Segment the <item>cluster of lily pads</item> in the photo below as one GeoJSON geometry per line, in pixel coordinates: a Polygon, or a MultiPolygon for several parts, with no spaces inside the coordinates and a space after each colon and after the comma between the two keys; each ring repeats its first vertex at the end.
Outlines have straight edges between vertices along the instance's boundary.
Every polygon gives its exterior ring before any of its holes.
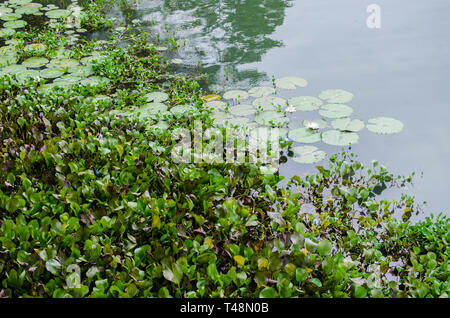
{"type": "Polygon", "coordinates": [[[97,85],[107,82],[107,78],[97,76],[93,76],[92,66],[94,61],[102,60],[101,52],[94,52],[79,59],[71,58],[72,52],[62,46],[56,51],[50,51],[44,43],[31,43],[24,46],[22,41],[10,37],[27,26],[26,19],[35,16],[44,16],[44,24],[52,28],[56,28],[60,19],[64,19],[64,31],[62,36],[66,37],[68,45],[75,44],[82,33],[86,32],[86,29],[77,27],[77,22],[80,17],[80,8],[75,0],[67,9],[61,9],[52,4],[46,6],[26,0],[9,0],[0,5],[0,19],[4,21],[0,33],[0,37],[4,39],[6,45],[0,47],[0,76],[8,75],[23,83],[30,79],[39,80],[44,79],[47,83],[40,89],[48,90],[55,86],[62,87],[69,87],[75,85],[97,85]],[[18,52],[22,48],[27,56],[24,60],[19,59],[18,52]]]}
{"type": "MultiPolygon", "coordinates": [[[[276,96],[278,89],[287,89],[291,90],[307,86],[307,81],[298,77],[285,77],[274,80],[273,87],[268,86],[254,87],[248,91],[240,90],[233,90],[225,92],[222,97],[226,102],[221,100],[220,95],[211,95],[205,96],[208,106],[213,109],[213,117],[217,126],[244,128],[250,130],[265,127],[271,127],[279,130],[279,135],[291,141],[303,144],[311,144],[321,141],[328,145],[345,146],[356,144],[359,140],[358,132],[365,128],[372,132],[380,134],[392,134],[400,132],[403,128],[403,124],[396,119],[387,117],[378,117],[369,119],[366,123],[359,119],[350,118],[354,109],[346,104],[353,100],[353,94],[341,89],[330,89],[322,91],[318,96],[299,96],[286,99],[276,96]],[[307,120],[302,121],[303,127],[294,128],[298,118],[292,118],[291,113],[311,112],[317,110],[321,118],[313,121],[307,120]]],[[[302,163],[316,163],[326,158],[326,153],[311,145],[301,145],[292,149],[298,156],[292,160],[302,163]]]]}

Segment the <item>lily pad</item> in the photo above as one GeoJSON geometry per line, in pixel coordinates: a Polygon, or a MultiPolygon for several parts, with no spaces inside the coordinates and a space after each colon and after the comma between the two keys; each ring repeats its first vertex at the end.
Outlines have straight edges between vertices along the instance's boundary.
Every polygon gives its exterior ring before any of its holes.
{"type": "Polygon", "coordinates": [[[148,102],[153,102],[158,103],[166,101],[169,97],[168,93],[155,91],[147,94],[145,96],[148,102]]]}
{"type": "Polygon", "coordinates": [[[343,132],[336,130],[329,130],[322,133],[322,141],[327,144],[331,145],[340,146],[348,146],[354,144],[356,144],[359,140],[359,136],[357,133],[353,132],[343,132]]]}
{"type": "Polygon", "coordinates": [[[15,64],[17,63],[18,59],[16,55],[3,55],[5,56],[0,56],[0,67],[2,67],[15,64]]]}
{"type": "Polygon", "coordinates": [[[318,98],[311,96],[299,96],[297,97],[293,97],[288,100],[288,104],[293,106],[297,109],[295,110],[306,111],[313,111],[319,109],[321,105],[322,106],[323,102],[318,98]]]}
{"type": "Polygon", "coordinates": [[[194,106],[190,105],[179,105],[172,107],[170,110],[171,113],[175,115],[179,115],[184,114],[188,115],[196,111],[197,110],[194,106]]]}
{"type": "Polygon", "coordinates": [[[228,104],[222,101],[210,101],[212,102],[207,102],[205,105],[210,108],[217,110],[224,110],[227,105],[228,104]]]}
{"type": "Polygon", "coordinates": [[[48,67],[51,67],[63,69],[67,68],[69,69],[73,67],[75,67],[79,65],[79,61],[75,59],[67,58],[63,58],[65,59],[52,59],[49,64],[48,67]]]}
{"type": "Polygon", "coordinates": [[[74,76],[85,77],[87,77],[94,74],[94,72],[91,66],[79,65],[68,69],[69,73],[70,73],[74,76]]]}
{"type": "Polygon", "coordinates": [[[211,117],[212,118],[215,125],[222,125],[224,120],[232,118],[233,117],[229,114],[221,111],[217,111],[212,114],[211,117]]]}
{"type": "Polygon", "coordinates": [[[80,85],[85,85],[83,86],[89,85],[94,86],[106,84],[109,82],[109,79],[104,77],[97,76],[93,76],[83,79],[84,80],[80,81],[80,85]]]}
{"type": "Polygon", "coordinates": [[[12,21],[17,20],[22,18],[22,16],[21,14],[13,13],[5,13],[7,14],[2,14],[0,17],[1,20],[6,21],[12,21]]]}
{"type": "Polygon", "coordinates": [[[285,89],[289,89],[291,90],[296,89],[297,85],[299,87],[306,87],[308,83],[305,79],[299,77],[289,76],[291,77],[286,77],[280,78],[275,80],[275,86],[279,88],[285,89]]]}
{"type": "Polygon", "coordinates": [[[28,51],[44,52],[47,48],[44,44],[40,43],[32,43],[34,44],[30,44],[24,47],[25,50],[28,51]]]}
{"type": "Polygon", "coordinates": [[[152,102],[154,103],[149,103],[138,109],[133,112],[138,113],[140,113],[139,119],[149,118],[155,118],[155,115],[159,114],[161,115],[165,113],[167,113],[168,108],[165,104],[157,102],[152,102]]]}
{"type": "Polygon", "coordinates": [[[339,118],[332,121],[331,124],[334,129],[342,131],[357,132],[363,129],[365,126],[364,122],[358,119],[343,118],[339,118]]]}
{"type": "Polygon", "coordinates": [[[10,28],[3,28],[1,29],[0,30],[0,36],[1,38],[8,37],[12,36],[16,31],[14,29],[10,28]]]}
{"type": "Polygon", "coordinates": [[[40,76],[39,71],[35,70],[25,70],[21,72],[16,74],[16,78],[19,83],[23,83],[28,80],[31,79],[38,79],[40,76]]]}
{"type": "Polygon", "coordinates": [[[249,95],[246,91],[240,90],[230,90],[232,91],[227,91],[223,96],[224,99],[230,99],[238,101],[247,99],[249,96],[249,95]]]}
{"type": "Polygon", "coordinates": [[[268,96],[275,93],[276,91],[273,87],[263,86],[259,87],[257,87],[251,88],[248,92],[250,96],[256,98],[268,96]]]}
{"type": "Polygon", "coordinates": [[[329,126],[327,121],[326,121],[322,119],[317,119],[315,120],[304,120],[302,121],[302,125],[306,128],[315,130],[327,128],[329,126]]]}
{"type": "Polygon", "coordinates": [[[388,117],[376,117],[378,118],[373,118],[368,120],[367,129],[375,133],[382,134],[393,134],[401,132],[404,126],[403,123],[396,119],[388,117]]]}
{"type": "Polygon", "coordinates": [[[31,6],[27,5],[29,6],[23,6],[16,9],[15,12],[17,14],[25,15],[27,14],[32,15],[38,13],[40,10],[41,9],[37,6],[31,6]]]}
{"type": "Polygon", "coordinates": [[[14,12],[13,11],[13,9],[0,5],[0,16],[2,16],[6,14],[14,12]]]}
{"type": "Polygon", "coordinates": [[[239,127],[244,125],[250,121],[250,119],[246,117],[234,117],[230,118],[224,119],[223,124],[225,126],[229,126],[227,127],[234,126],[239,126],[239,127]]]}
{"type": "Polygon", "coordinates": [[[236,116],[247,116],[254,115],[256,112],[256,110],[254,106],[252,105],[240,104],[242,105],[238,105],[230,107],[229,110],[230,113],[236,116]]]}
{"type": "Polygon", "coordinates": [[[292,149],[294,153],[298,155],[298,156],[293,158],[293,160],[299,163],[308,164],[312,164],[317,163],[325,159],[327,154],[323,151],[314,146],[297,146],[292,149]]]}
{"type": "Polygon", "coordinates": [[[319,111],[319,114],[325,117],[334,119],[337,118],[342,118],[350,116],[353,112],[352,108],[346,105],[340,104],[329,104],[322,106],[319,111]]]}
{"type": "Polygon", "coordinates": [[[331,104],[342,104],[347,103],[353,100],[354,95],[351,93],[347,91],[339,89],[330,89],[322,91],[319,95],[319,98],[326,101],[331,104]]]}
{"type": "Polygon", "coordinates": [[[57,19],[61,18],[66,17],[70,14],[70,11],[62,9],[57,9],[55,10],[47,11],[45,14],[48,18],[53,19],[57,19]]]}
{"type": "Polygon", "coordinates": [[[49,60],[43,57],[32,57],[23,61],[22,65],[29,68],[39,68],[49,63],[49,60]]]}
{"type": "Polygon", "coordinates": [[[6,75],[15,76],[15,75],[24,71],[26,71],[26,67],[25,67],[22,65],[14,64],[3,67],[0,71],[0,76],[6,75]]]}
{"type": "Polygon", "coordinates": [[[13,21],[9,21],[4,23],[3,26],[6,28],[17,29],[25,27],[27,24],[27,22],[23,20],[15,20],[13,21]]]}
{"type": "Polygon", "coordinates": [[[49,79],[53,79],[61,76],[64,75],[64,71],[58,68],[46,68],[40,71],[40,75],[42,78],[49,79]]]}
{"type": "Polygon", "coordinates": [[[275,111],[265,111],[255,115],[255,122],[256,122],[262,125],[272,126],[276,126],[283,125],[288,123],[288,119],[285,117],[283,113],[275,111]]]}
{"type": "Polygon", "coordinates": [[[257,108],[257,110],[265,111],[276,110],[280,108],[284,108],[286,105],[286,100],[282,98],[273,96],[266,96],[264,97],[258,98],[254,100],[252,104],[257,108]]]}
{"type": "Polygon", "coordinates": [[[299,128],[291,130],[290,130],[288,134],[288,138],[293,141],[301,143],[314,143],[320,141],[321,137],[319,133],[312,129],[304,128],[299,128]]]}
{"type": "Polygon", "coordinates": [[[254,139],[260,140],[267,141],[274,138],[277,136],[281,139],[286,139],[288,133],[288,129],[275,127],[276,128],[264,127],[258,127],[251,129],[250,134],[249,136],[254,139]]]}

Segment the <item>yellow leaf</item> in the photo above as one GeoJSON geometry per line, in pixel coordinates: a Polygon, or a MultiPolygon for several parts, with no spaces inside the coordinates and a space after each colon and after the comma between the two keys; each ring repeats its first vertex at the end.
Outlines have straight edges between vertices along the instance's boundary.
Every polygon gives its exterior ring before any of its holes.
{"type": "Polygon", "coordinates": [[[236,261],[239,266],[243,266],[245,263],[245,258],[239,255],[235,255],[237,256],[234,256],[234,260],[236,261]]]}
{"type": "Polygon", "coordinates": [[[152,227],[155,228],[160,229],[161,225],[161,221],[159,216],[158,215],[154,215],[153,218],[152,223],[152,227]]]}
{"type": "Polygon", "coordinates": [[[269,262],[267,258],[266,258],[263,257],[258,259],[258,269],[260,269],[260,270],[265,268],[266,269],[270,268],[269,267],[269,262]]]}
{"type": "Polygon", "coordinates": [[[221,98],[221,96],[216,94],[211,94],[209,95],[205,95],[200,98],[206,102],[214,101],[222,99],[221,98]]]}

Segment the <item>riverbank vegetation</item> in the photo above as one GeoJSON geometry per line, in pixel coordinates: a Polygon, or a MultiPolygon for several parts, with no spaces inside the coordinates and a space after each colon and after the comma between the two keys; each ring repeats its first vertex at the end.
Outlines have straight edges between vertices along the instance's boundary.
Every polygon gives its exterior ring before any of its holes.
{"type": "Polygon", "coordinates": [[[0,161],[0,297],[447,297],[450,290],[449,271],[449,219],[441,215],[413,223],[408,220],[418,210],[413,197],[405,195],[399,200],[384,199],[385,191],[411,184],[412,176],[395,176],[375,161],[367,168],[352,154],[345,152],[333,156],[311,176],[291,178],[287,187],[279,187],[282,178],[276,174],[263,174],[256,163],[175,163],[170,155],[178,140],[172,138],[172,132],[181,127],[194,130],[194,121],[201,121],[205,129],[212,126],[211,111],[200,97],[206,95],[195,80],[171,73],[171,62],[164,54],[165,50],[175,50],[177,45],[173,39],[159,42],[158,37],[114,27],[114,21],[106,19],[98,2],[87,2],[77,28],[67,28],[67,16],[63,13],[51,28],[43,17],[44,26],[2,33],[1,47],[2,63],[0,86],[0,135],[2,142],[0,161]],[[99,28],[111,30],[111,40],[90,40],[82,34],[99,28]],[[166,106],[159,116],[147,116],[150,102],[153,111],[162,100],[166,106]],[[32,70],[22,68],[23,63],[31,65],[32,70]]]}

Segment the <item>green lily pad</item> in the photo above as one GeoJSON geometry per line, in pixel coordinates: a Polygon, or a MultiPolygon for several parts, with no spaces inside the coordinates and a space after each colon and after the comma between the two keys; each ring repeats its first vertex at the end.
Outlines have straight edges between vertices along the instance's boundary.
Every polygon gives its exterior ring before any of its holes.
{"type": "Polygon", "coordinates": [[[0,56],[0,67],[2,67],[15,64],[17,63],[18,59],[16,55],[2,55],[4,56],[0,56]]]}
{"type": "Polygon", "coordinates": [[[15,76],[15,75],[24,71],[26,71],[26,67],[25,67],[22,65],[14,64],[3,67],[0,71],[0,76],[6,75],[15,76]]]}
{"type": "Polygon", "coordinates": [[[27,22],[23,20],[15,20],[13,21],[9,21],[4,23],[3,26],[6,28],[17,29],[25,27],[27,24],[27,22]]]}
{"type": "Polygon", "coordinates": [[[287,139],[288,129],[275,127],[274,128],[268,127],[257,127],[252,129],[251,130],[249,136],[254,139],[258,140],[267,141],[276,138],[277,135],[279,139],[287,139]]]}
{"type": "Polygon", "coordinates": [[[258,98],[254,100],[252,104],[258,109],[256,110],[267,111],[271,111],[276,110],[280,108],[284,108],[286,105],[286,100],[282,98],[273,96],[266,96],[264,97],[258,98]]]}
{"type": "Polygon", "coordinates": [[[359,136],[357,133],[353,132],[343,132],[336,130],[329,130],[322,133],[322,141],[327,144],[331,145],[340,146],[348,146],[354,144],[356,144],[359,140],[359,136]]]}
{"type": "Polygon", "coordinates": [[[217,110],[222,110],[226,108],[227,105],[228,104],[222,101],[211,101],[204,104],[208,107],[217,110]]]}
{"type": "Polygon", "coordinates": [[[13,11],[13,9],[6,7],[2,5],[0,5],[0,16],[2,16],[6,14],[14,12],[13,11]]]}
{"type": "Polygon", "coordinates": [[[55,10],[47,11],[45,14],[48,18],[53,19],[57,19],[61,18],[66,17],[70,14],[70,11],[62,9],[57,9],[55,10]]]}
{"type": "Polygon", "coordinates": [[[308,164],[312,164],[317,163],[325,159],[327,154],[323,151],[314,146],[297,146],[292,149],[294,153],[298,155],[298,156],[293,158],[293,160],[299,163],[308,164]]]}
{"type": "Polygon", "coordinates": [[[318,98],[310,96],[300,96],[296,97],[293,97],[288,100],[288,104],[294,106],[296,110],[303,111],[313,111],[319,109],[321,105],[322,106],[323,102],[318,98]]]}
{"type": "Polygon", "coordinates": [[[364,122],[358,119],[343,118],[339,118],[332,121],[331,124],[334,129],[342,131],[357,132],[363,129],[365,126],[364,122]]]}
{"type": "Polygon", "coordinates": [[[22,16],[21,14],[13,13],[5,13],[7,14],[2,14],[0,17],[1,20],[6,21],[12,21],[17,20],[22,18],[22,16]]]}
{"type": "Polygon", "coordinates": [[[153,102],[158,103],[166,101],[169,97],[169,96],[167,93],[163,92],[159,92],[155,91],[157,92],[152,92],[145,95],[147,102],[153,102]]]}
{"type": "Polygon", "coordinates": [[[15,34],[16,31],[14,29],[10,28],[3,28],[1,29],[0,30],[0,37],[2,38],[9,37],[15,34]]]}
{"type": "Polygon", "coordinates": [[[350,116],[353,112],[352,108],[346,105],[340,104],[329,104],[322,106],[319,111],[319,114],[325,117],[334,119],[337,118],[342,118],[350,116]]]}
{"type": "Polygon", "coordinates": [[[67,85],[74,85],[79,83],[82,79],[81,77],[73,75],[74,74],[67,74],[65,75],[55,79],[55,82],[59,82],[63,83],[67,85]]]}
{"type": "Polygon", "coordinates": [[[248,92],[250,96],[256,98],[268,96],[272,94],[276,93],[276,91],[273,87],[261,86],[262,87],[257,87],[251,88],[248,92]]]}
{"type": "Polygon", "coordinates": [[[220,111],[215,111],[211,116],[215,125],[222,125],[224,120],[232,118],[232,116],[228,113],[227,113],[220,111]]]}
{"type": "Polygon", "coordinates": [[[65,59],[52,59],[49,64],[48,67],[50,67],[62,69],[68,68],[69,69],[75,67],[79,65],[79,61],[75,59],[67,58],[63,58],[65,59]]]}
{"type": "Polygon", "coordinates": [[[234,126],[238,126],[239,127],[244,125],[250,121],[250,119],[246,117],[231,117],[233,118],[228,118],[223,120],[223,125],[226,127],[234,126]]]}
{"type": "Polygon", "coordinates": [[[24,65],[25,67],[32,68],[39,68],[49,63],[49,60],[43,57],[32,57],[27,59],[21,64],[24,65]]]}
{"type": "Polygon", "coordinates": [[[158,102],[151,102],[153,103],[149,103],[140,108],[141,111],[151,114],[154,114],[167,112],[168,108],[165,104],[158,102]]]}
{"type": "Polygon", "coordinates": [[[68,69],[69,73],[70,73],[74,76],[85,77],[87,77],[94,74],[94,72],[91,66],[79,65],[68,69]]]}
{"type": "Polygon", "coordinates": [[[382,134],[393,134],[401,132],[404,126],[403,123],[396,119],[388,117],[376,117],[378,118],[373,118],[368,120],[367,129],[375,133],[382,134]]]}
{"type": "Polygon", "coordinates": [[[252,105],[240,104],[242,105],[238,105],[230,107],[229,110],[230,113],[236,116],[247,116],[254,115],[256,112],[256,110],[254,106],[252,105]]]}
{"type": "Polygon", "coordinates": [[[283,113],[275,111],[265,111],[255,115],[255,122],[256,122],[262,125],[273,126],[277,126],[287,124],[289,120],[285,117],[283,113]]]}
{"type": "Polygon", "coordinates": [[[89,85],[94,86],[106,84],[109,82],[109,79],[104,77],[96,76],[91,76],[93,77],[84,78],[81,82],[80,80],[80,85],[84,85],[85,86],[89,85]]]}
{"type": "Polygon", "coordinates": [[[274,174],[279,171],[279,168],[271,165],[262,165],[264,166],[260,166],[260,172],[265,175],[270,175],[274,174]]]}
{"type": "Polygon", "coordinates": [[[58,68],[46,68],[40,71],[40,75],[42,78],[49,79],[53,79],[61,76],[64,75],[64,71],[58,68]]]}
{"type": "Polygon", "coordinates": [[[9,0],[9,3],[12,4],[19,5],[23,5],[28,4],[32,2],[32,0],[9,0]]]}
{"type": "Polygon", "coordinates": [[[179,115],[183,114],[184,115],[188,115],[192,113],[196,112],[197,109],[194,106],[190,105],[179,105],[172,107],[170,110],[171,113],[175,115],[179,115]]]}
{"type": "Polygon", "coordinates": [[[321,137],[319,133],[312,129],[304,128],[299,128],[291,130],[290,130],[288,134],[288,138],[293,141],[301,143],[314,143],[320,141],[321,137]]]}
{"type": "Polygon", "coordinates": [[[319,95],[319,98],[326,101],[331,104],[342,104],[347,103],[353,100],[354,95],[351,93],[347,91],[339,89],[330,89],[322,91],[319,95]]]}
{"type": "Polygon", "coordinates": [[[160,121],[158,122],[151,127],[157,128],[163,130],[165,130],[169,128],[170,127],[169,123],[168,123],[165,121],[160,121]]]}
{"type": "Polygon", "coordinates": [[[24,47],[25,50],[28,51],[44,52],[47,48],[44,44],[40,43],[32,43],[34,44],[30,44],[24,47]]]}
{"type": "Polygon", "coordinates": [[[275,80],[275,86],[279,88],[285,89],[289,89],[291,90],[296,89],[297,85],[299,87],[306,87],[308,83],[305,79],[299,77],[289,76],[291,77],[286,77],[280,78],[275,80]]]}
{"type": "Polygon", "coordinates": [[[302,125],[306,128],[314,130],[323,129],[328,127],[328,122],[322,119],[318,119],[314,120],[304,120],[302,121],[302,125]]]}
{"type": "Polygon", "coordinates": [[[35,70],[25,70],[21,72],[16,74],[16,78],[19,83],[23,83],[28,80],[31,79],[38,79],[40,74],[39,71],[35,70]]]}
{"type": "Polygon", "coordinates": [[[249,95],[246,91],[240,90],[230,90],[232,91],[227,91],[223,96],[224,99],[230,99],[238,101],[247,99],[249,96],[249,95]]]}
{"type": "Polygon", "coordinates": [[[40,11],[40,7],[36,6],[24,6],[17,8],[15,11],[16,14],[27,15],[25,14],[32,15],[33,15],[39,12],[40,11]]]}

